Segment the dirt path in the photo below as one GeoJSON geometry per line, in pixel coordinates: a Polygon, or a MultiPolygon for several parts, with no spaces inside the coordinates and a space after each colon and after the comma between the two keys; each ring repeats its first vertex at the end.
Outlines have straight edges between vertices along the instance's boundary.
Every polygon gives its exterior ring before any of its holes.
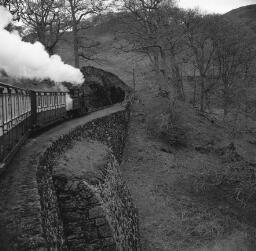
{"type": "MultiPolygon", "coordinates": [[[[48,146],[60,136],[79,126],[84,124],[97,118],[103,117],[114,113],[120,111],[124,110],[125,104],[116,104],[114,106],[98,111],[87,116],[71,120],[51,128],[37,137],[29,139],[27,143],[22,148],[15,157],[5,173],[0,178],[0,250],[14,250],[9,245],[14,242],[19,242],[21,247],[26,232],[30,236],[34,236],[34,239],[40,238],[37,227],[41,227],[40,218],[40,202],[37,190],[36,172],[36,168],[39,157],[45,150],[48,146]]],[[[30,243],[34,243],[32,239],[30,243]]]]}

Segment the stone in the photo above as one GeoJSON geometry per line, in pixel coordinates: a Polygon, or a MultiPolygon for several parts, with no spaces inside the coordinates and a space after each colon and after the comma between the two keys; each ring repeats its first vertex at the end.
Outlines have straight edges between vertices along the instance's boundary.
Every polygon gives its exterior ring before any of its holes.
{"type": "Polygon", "coordinates": [[[35,251],[48,251],[48,248],[42,247],[38,247],[40,248],[35,249],[35,251]]]}
{"type": "Polygon", "coordinates": [[[98,218],[102,217],[104,214],[104,212],[101,206],[97,206],[89,210],[89,219],[98,218]]]}
{"type": "Polygon", "coordinates": [[[88,228],[85,234],[86,236],[86,240],[90,243],[91,243],[98,239],[99,238],[96,226],[94,227],[92,227],[88,228]]]}
{"type": "Polygon", "coordinates": [[[71,212],[69,212],[65,214],[65,219],[69,221],[70,222],[74,222],[78,221],[81,217],[81,215],[75,211],[71,212]]]}
{"type": "Polygon", "coordinates": [[[102,239],[102,246],[105,247],[111,246],[115,245],[115,241],[114,241],[113,237],[107,237],[109,238],[102,239]]]}
{"type": "MultiPolygon", "coordinates": [[[[103,251],[116,251],[117,249],[115,245],[111,245],[113,246],[104,247],[102,250],[103,251]]],[[[127,250],[128,250],[128,249],[127,248],[127,250]]]]}
{"type": "Polygon", "coordinates": [[[99,218],[95,220],[96,227],[97,226],[101,226],[105,224],[107,224],[107,222],[105,218],[99,218]]]}
{"type": "Polygon", "coordinates": [[[104,225],[98,228],[99,234],[101,237],[110,237],[112,236],[112,232],[109,226],[110,225],[104,225]]]}

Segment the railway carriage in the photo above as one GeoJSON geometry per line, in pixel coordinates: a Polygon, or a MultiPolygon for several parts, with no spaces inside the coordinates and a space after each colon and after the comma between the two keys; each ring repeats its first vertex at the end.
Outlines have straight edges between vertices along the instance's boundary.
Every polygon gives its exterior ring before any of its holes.
{"type": "Polygon", "coordinates": [[[65,119],[66,118],[86,114],[88,111],[88,104],[86,92],[82,88],[74,87],[76,88],[71,88],[69,94],[66,92],[59,92],[37,91],[27,90],[4,84],[0,82],[0,173],[8,163],[24,141],[29,135],[31,131],[35,131],[65,119]],[[67,109],[70,98],[71,98],[72,105],[71,109],[67,109]]]}
{"type": "Polygon", "coordinates": [[[33,128],[39,128],[44,127],[51,124],[64,119],[66,116],[66,92],[48,92],[36,91],[32,91],[31,93],[32,111],[33,119],[32,117],[33,124],[33,128]]]}
{"type": "Polygon", "coordinates": [[[8,163],[20,144],[22,144],[28,135],[31,128],[31,92],[27,90],[0,83],[0,168],[3,163],[8,163]]]}

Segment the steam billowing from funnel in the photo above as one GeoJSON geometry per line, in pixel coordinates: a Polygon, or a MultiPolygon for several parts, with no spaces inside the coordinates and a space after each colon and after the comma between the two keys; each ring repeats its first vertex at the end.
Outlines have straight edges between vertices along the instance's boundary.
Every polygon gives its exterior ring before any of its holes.
{"type": "Polygon", "coordinates": [[[42,79],[49,78],[56,82],[70,82],[76,84],[80,84],[84,81],[83,76],[79,69],[73,67],[64,63],[58,55],[49,56],[44,47],[40,42],[35,42],[34,44],[22,41],[21,37],[18,34],[9,32],[4,29],[12,20],[12,16],[7,9],[0,5],[0,69],[4,69],[7,74],[12,77],[23,77],[33,79],[33,78],[42,79]]]}

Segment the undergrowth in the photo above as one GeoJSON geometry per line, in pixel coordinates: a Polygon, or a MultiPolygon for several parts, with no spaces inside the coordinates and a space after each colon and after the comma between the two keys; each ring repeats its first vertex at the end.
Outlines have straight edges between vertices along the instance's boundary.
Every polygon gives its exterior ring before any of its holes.
{"type": "Polygon", "coordinates": [[[194,193],[204,195],[210,196],[216,195],[220,196],[225,199],[231,200],[236,202],[240,207],[245,208],[251,203],[255,204],[256,194],[256,175],[255,168],[251,166],[244,161],[233,163],[224,164],[220,167],[216,167],[214,170],[212,167],[204,166],[200,168],[196,168],[188,171],[186,179],[190,185],[191,189],[194,193]]]}
{"type": "Polygon", "coordinates": [[[153,133],[153,135],[156,135],[167,144],[170,146],[175,148],[184,147],[187,145],[186,131],[182,123],[179,112],[177,111],[176,106],[175,104],[172,104],[168,110],[162,113],[156,118],[149,122],[149,132],[153,133]]]}
{"type": "Polygon", "coordinates": [[[203,203],[198,203],[198,201],[187,195],[178,189],[177,186],[170,186],[166,184],[164,185],[158,185],[153,192],[157,193],[165,199],[166,203],[169,203],[172,210],[170,210],[170,216],[167,223],[170,230],[166,233],[164,238],[172,238],[172,246],[173,250],[180,250],[188,247],[193,248],[200,247],[210,241],[216,239],[221,239],[228,235],[233,231],[234,227],[239,228],[240,224],[234,219],[228,215],[224,215],[216,208],[203,203]]]}

